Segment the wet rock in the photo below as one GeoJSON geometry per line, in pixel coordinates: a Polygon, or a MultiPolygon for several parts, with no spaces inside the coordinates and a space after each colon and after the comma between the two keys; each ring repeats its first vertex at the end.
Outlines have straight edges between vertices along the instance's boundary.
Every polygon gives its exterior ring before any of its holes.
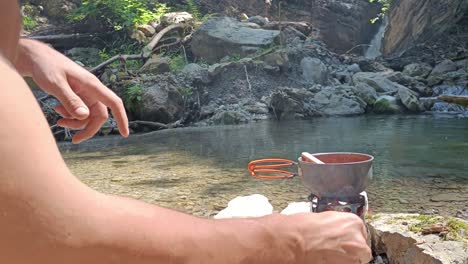
{"type": "Polygon", "coordinates": [[[405,87],[401,87],[398,91],[398,96],[402,103],[409,111],[414,112],[420,112],[422,107],[421,106],[418,98],[416,94],[409,89],[405,87]]]}
{"type": "Polygon", "coordinates": [[[427,111],[431,110],[434,105],[438,100],[437,97],[423,97],[419,99],[422,107],[422,109],[427,111]]]}
{"type": "Polygon", "coordinates": [[[356,115],[361,114],[365,112],[366,103],[361,99],[354,93],[354,87],[342,85],[342,86],[329,87],[325,87],[311,99],[313,100],[307,101],[306,108],[311,111],[310,115],[340,116],[356,115]]]}
{"type": "Polygon", "coordinates": [[[468,197],[460,193],[442,193],[433,196],[429,199],[433,202],[463,202],[468,200],[468,197]]]}
{"type": "Polygon", "coordinates": [[[231,18],[225,17],[217,17],[209,20],[202,25],[193,36],[192,45],[192,50],[195,56],[203,59],[210,63],[218,62],[222,57],[235,55],[246,56],[246,48],[260,48],[267,47],[275,42],[278,38],[280,32],[276,30],[253,29],[247,26],[243,23],[231,18]]]}
{"type": "Polygon", "coordinates": [[[175,81],[163,75],[159,75],[157,79],[153,82],[145,85],[142,89],[139,116],[141,120],[161,122],[162,123],[169,123],[178,120],[181,116],[184,104],[182,95],[178,90],[175,81]]]}
{"type": "Polygon", "coordinates": [[[139,73],[158,74],[164,73],[166,72],[170,72],[170,58],[166,57],[155,57],[157,58],[152,58],[147,61],[142,67],[139,71],[141,72],[139,73]]]}
{"type": "Polygon", "coordinates": [[[378,97],[378,95],[374,88],[365,83],[358,83],[354,88],[355,93],[360,97],[369,105],[374,105],[378,97]]]}
{"type": "Polygon", "coordinates": [[[261,29],[261,26],[255,23],[246,22],[242,22],[245,23],[243,24],[250,28],[257,29],[261,29]]]}
{"type": "Polygon", "coordinates": [[[304,89],[288,88],[280,88],[272,93],[270,97],[270,107],[272,108],[276,118],[281,119],[286,119],[295,118],[297,114],[304,112],[304,99],[313,97],[312,93],[304,89]]]}
{"type": "Polygon", "coordinates": [[[229,201],[228,206],[213,217],[216,219],[233,218],[261,217],[262,216],[268,215],[273,213],[273,207],[265,196],[258,194],[254,194],[249,196],[239,196],[229,201]]]}
{"type": "Polygon", "coordinates": [[[425,63],[412,63],[410,64],[409,64],[404,67],[403,74],[405,74],[412,77],[418,77],[425,78],[431,73],[432,69],[432,68],[429,64],[425,63]]]}
{"type": "Polygon", "coordinates": [[[303,59],[302,59],[300,63],[300,66],[302,71],[302,75],[305,80],[314,84],[325,84],[327,81],[329,74],[328,68],[327,67],[320,59],[316,58],[307,57],[303,59]]]}
{"type": "Polygon", "coordinates": [[[397,98],[392,96],[385,95],[383,96],[378,97],[374,105],[373,111],[376,113],[382,114],[386,113],[391,114],[400,113],[404,110],[402,105],[401,105],[397,102],[397,98]]]}
{"type": "Polygon", "coordinates": [[[193,21],[193,17],[190,13],[186,12],[169,12],[171,13],[167,13],[161,17],[161,23],[165,25],[172,24],[183,23],[187,23],[193,21]]]}
{"type": "Polygon", "coordinates": [[[140,25],[136,28],[140,31],[144,33],[146,37],[151,37],[156,33],[155,28],[154,28],[150,25],[140,25]]]}
{"type": "Polygon", "coordinates": [[[395,92],[400,88],[405,87],[388,79],[384,74],[385,73],[363,72],[359,72],[353,75],[353,80],[354,84],[364,83],[372,87],[378,92],[395,92]]]}
{"type": "MultiPolygon", "coordinates": [[[[462,264],[468,262],[468,252],[462,241],[446,241],[442,239],[437,235],[425,235],[410,231],[412,225],[422,222],[417,218],[418,214],[376,214],[368,223],[368,227],[370,231],[374,253],[379,255],[385,253],[391,263],[420,263],[437,264],[441,263],[454,264],[462,264]]],[[[442,217],[440,221],[445,221],[442,217]]]]}
{"type": "Polygon", "coordinates": [[[233,125],[237,124],[246,123],[250,120],[250,116],[245,112],[242,110],[228,110],[226,111],[222,111],[218,112],[211,118],[211,122],[216,125],[233,125]]]}
{"type": "Polygon", "coordinates": [[[437,74],[449,72],[458,70],[457,69],[457,65],[452,61],[447,59],[443,61],[435,66],[431,73],[432,74],[437,74]]]}
{"type": "Polygon", "coordinates": [[[267,18],[260,16],[253,16],[249,18],[248,17],[247,21],[253,23],[260,25],[258,26],[263,26],[265,25],[269,22],[268,18],[267,18]]]}

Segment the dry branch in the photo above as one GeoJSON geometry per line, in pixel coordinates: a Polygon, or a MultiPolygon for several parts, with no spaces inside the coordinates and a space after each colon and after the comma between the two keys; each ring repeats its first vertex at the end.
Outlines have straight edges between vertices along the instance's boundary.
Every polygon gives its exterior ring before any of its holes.
{"type": "Polygon", "coordinates": [[[144,47],[141,54],[133,54],[125,55],[121,54],[114,56],[98,65],[90,70],[90,72],[95,73],[104,68],[108,65],[118,60],[124,61],[129,60],[143,60],[149,58],[155,50],[181,43],[181,39],[177,37],[168,38],[164,40],[170,39],[174,39],[174,41],[170,43],[164,44],[160,46],[156,47],[161,40],[164,35],[171,31],[175,29],[179,29],[183,28],[187,26],[186,24],[174,24],[165,28],[159,32],[155,35],[153,37],[149,43],[144,47]]]}
{"type": "Polygon", "coordinates": [[[144,59],[143,54],[135,55],[124,55],[118,54],[120,55],[116,55],[111,58],[110,59],[103,62],[90,70],[91,73],[95,73],[115,61],[119,60],[123,61],[130,60],[137,60],[144,59]]]}
{"type": "Polygon", "coordinates": [[[312,26],[307,22],[303,22],[285,21],[274,21],[270,22],[262,27],[265,29],[269,29],[280,30],[289,26],[294,28],[306,35],[310,34],[312,30],[312,26]]]}

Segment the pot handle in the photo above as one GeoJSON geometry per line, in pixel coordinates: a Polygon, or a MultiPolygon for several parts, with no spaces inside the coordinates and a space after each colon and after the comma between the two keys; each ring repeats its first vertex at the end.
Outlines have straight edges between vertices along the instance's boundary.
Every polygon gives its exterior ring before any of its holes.
{"type": "Polygon", "coordinates": [[[297,163],[291,160],[286,159],[272,158],[268,159],[262,159],[251,161],[248,165],[248,169],[251,175],[256,178],[263,179],[285,179],[292,178],[298,175],[297,173],[285,170],[279,169],[293,166],[297,164],[297,163]],[[266,172],[268,174],[262,174],[266,172]]]}

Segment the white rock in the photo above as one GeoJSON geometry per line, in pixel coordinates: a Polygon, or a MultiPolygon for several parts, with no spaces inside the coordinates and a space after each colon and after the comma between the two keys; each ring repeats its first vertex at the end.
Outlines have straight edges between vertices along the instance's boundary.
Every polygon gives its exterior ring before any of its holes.
{"type": "Polygon", "coordinates": [[[228,207],[219,212],[214,218],[216,219],[231,218],[236,218],[259,217],[268,215],[273,213],[273,206],[269,203],[268,198],[262,195],[258,194],[254,194],[249,196],[239,196],[235,198],[228,203],[228,207]]]}
{"type": "Polygon", "coordinates": [[[283,210],[282,209],[281,214],[288,215],[290,215],[300,213],[306,213],[311,212],[311,203],[309,202],[292,202],[294,203],[289,203],[287,207],[283,210]]]}

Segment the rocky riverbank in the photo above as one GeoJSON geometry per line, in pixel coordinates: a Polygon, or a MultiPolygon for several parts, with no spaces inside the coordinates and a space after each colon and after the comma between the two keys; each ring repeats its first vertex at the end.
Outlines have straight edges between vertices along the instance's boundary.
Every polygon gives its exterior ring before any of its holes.
{"type": "MultiPolygon", "coordinates": [[[[319,116],[345,116],[371,113],[380,114],[392,114],[441,112],[454,114],[460,117],[468,116],[468,108],[439,101],[439,95],[468,95],[468,50],[465,44],[458,42],[463,34],[450,32],[453,27],[444,28],[445,36],[418,44],[405,45],[405,50],[397,56],[368,59],[358,54],[344,51],[353,45],[359,45],[348,38],[341,47],[330,47],[341,54],[332,51],[326,43],[337,43],[328,37],[333,31],[323,25],[331,26],[323,16],[315,19],[310,15],[302,14],[303,21],[274,20],[277,7],[272,6],[270,18],[236,13],[237,17],[215,16],[202,23],[186,12],[169,13],[162,17],[159,23],[152,22],[141,26],[130,35],[137,40],[146,43],[173,23],[182,23],[193,29],[174,49],[169,42],[167,48],[170,52],[157,52],[142,65],[126,63],[95,69],[103,50],[92,47],[82,46],[64,50],[66,55],[96,73],[104,83],[124,98],[134,133],[183,126],[228,125],[270,119],[307,119],[319,116]],[[444,38],[457,39],[444,48],[444,38]]],[[[362,1],[347,3],[342,2],[334,8],[328,5],[320,7],[337,16],[346,10],[361,13],[370,6],[362,1]]],[[[59,117],[50,109],[58,102],[37,92],[49,120],[52,126],[59,117]]],[[[353,16],[351,24],[356,26],[345,34],[361,34],[363,40],[370,41],[370,36],[364,36],[361,32],[375,32],[378,26],[373,30],[365,29],[363,22],[353,16]]],[[[294,18],[295,5],[289,3],[284,8],[288,18],[294,18]]],[[[116,132],[114,123],[111,119],[101,133],[106,134],[116,132]]],[[[63,139],[68,132],[54,126],[58,139],[63,139]]],[[[175,32],[164,37],[178,39],[185,33],[175,32]]],[[[253,5],[244,12],[259,12],[260,6],[253,5]]],[[[457,29],[466,32],[467,28],[463,21],[457,29]]],[[[386,32],[391,35],[397,26],[393,25],[386,32]]],[[[456,15],[463,17],[463,12],[456,8],[456,15]]],[[[399,6],[392,16],[404,7],[399,6]]],[[[210,2],[206,1],[203,5],[210,7],[210,2]]]]}

